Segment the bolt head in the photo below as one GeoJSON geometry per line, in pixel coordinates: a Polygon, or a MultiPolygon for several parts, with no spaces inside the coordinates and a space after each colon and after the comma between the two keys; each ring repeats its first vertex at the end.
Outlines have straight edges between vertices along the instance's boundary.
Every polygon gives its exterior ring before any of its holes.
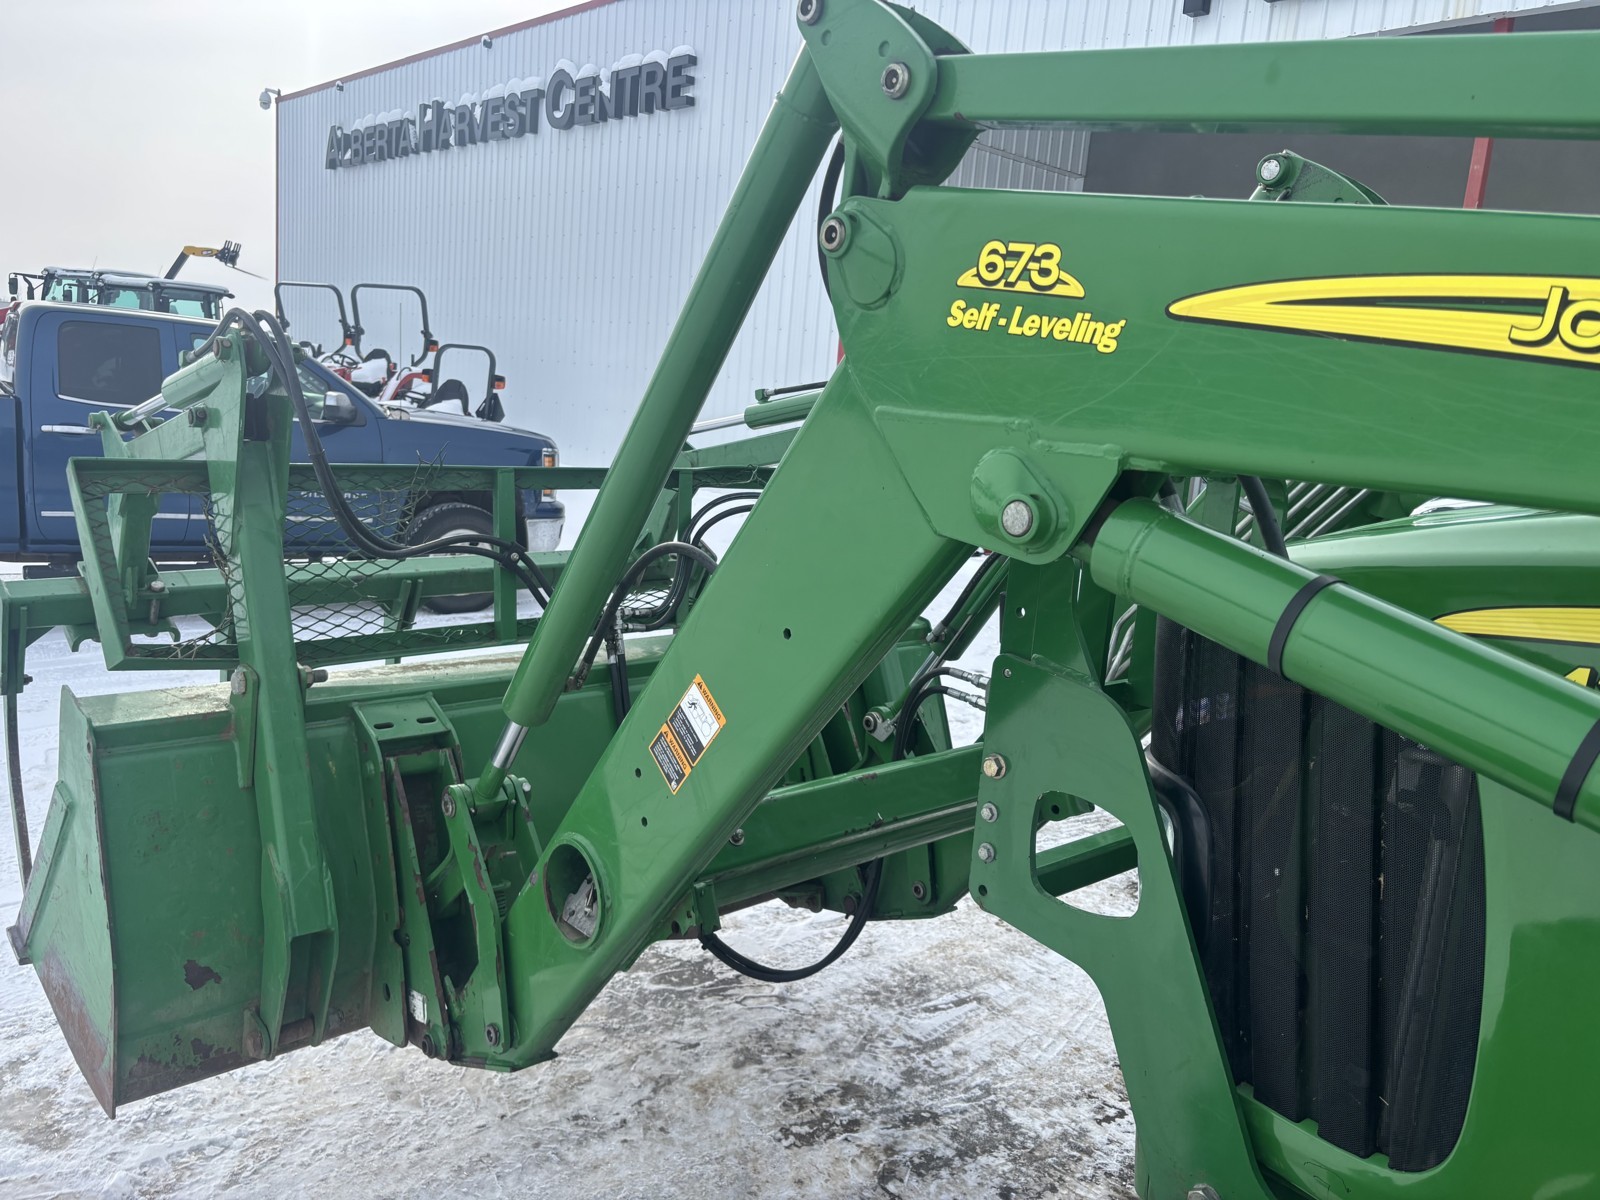
{"type": "Polygon", "coordinates": [[[230,678],[230,692],[235,695],[242,695],[246,693],[248,685],[247,676],[243,668],[236,668],[230,678]]]}
{"type": "Polygon", "coordinates": [[[804,24],[810,25],[814,24],[820,19],[823,8],[823,0],[799,0],[797,7],[798,19],[804,24]]]}
{"type": "Polygon", "coordinates": [[[454,798],[447,790],[442,797],[441,804],[443,815],[448,818],[455,815],[457,806],[454,798]]]}
{"type": "Polygon", "coordinates": [[[843,249],[848,238],[848,227],[840,217],[832,216],[824,221],[819,232],[819,240],[824,251],[831,254],[839,253],[843,249]]]}
{"type": "Polygon", "coordinates": [[[992,863],[996,857],[996,851],[992,844],[986,842],[979,845],[977,849],[977,856],[979,860],[985,863],[992,863]]]}
{"type": "Polygon", "coordinates": [[[1261,182],[1269,185],[1275,182],[1282,176],[1285,166],[1284,160],[1276,156],[1268,156],[1258,165],[1258,177],[1261,182]]]}
{"type": "Polygon", "coordinates": [[[996,805],[992,803],[985,803],[980,810],[980,815],[984,821],[992,823],[998,819],[998,810],[996,805]]]}
{"type": "Polygon", "coordinates": [[[925,899],[927,892],[926,886],[921,880],[912,882],[912,891],[913,897],[919,901],[925,899]]]}
{"type": "Polygon", "coordinates": [[[1036,516],[1033,506],[1024,499],[1014,499],[1006,504],[1001,515],[1001,527],[1006,534],[1013,538],[1024,538],[1033,530],[1036,520],[1036,516]]]}
{"type": "Polygon", "coordinates": [[[1186,1200],[1220,1200],[1219,1194],[1210,1185],[1202,1184],[1193,1187],[1188,1191],[1186,1200]]]}
{"type": "Polygon", "coordinates": [[[500,1041],[500,1031],[498,1026],[494,1024],[488,1024],[485,1029],[485,1040],[491,1046],[498,1046],[500,1041]]]}
{"type": "Polygon", "coordinates": [[[1005,775],[1007,767],[1006,761],[1000,754],[989,754],[982,761],[982,771],[984,776],[990,779],[1000,779],[1005,775]]]}
{"type": "Polygon", "coordinates": [[[894,62],[886,66],[881,77],[881,83],[884,93],[892,99],[900,99],[906,95],[910,86],[910,72],[905,63],[894,62]]]}
{"type": "Polygon", "coordinates": [[[734,831],[729,840],[730,844],[734,846],[742,846],[745,841],[745,833],[741,827],[734,831]]]}

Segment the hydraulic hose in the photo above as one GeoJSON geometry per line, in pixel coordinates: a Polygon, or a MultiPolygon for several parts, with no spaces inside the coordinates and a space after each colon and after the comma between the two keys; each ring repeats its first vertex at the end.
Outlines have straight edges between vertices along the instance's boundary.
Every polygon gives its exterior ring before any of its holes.
{"type": "Polygon", "coordinates": [[[1278,557],[1288,558],[1286,543],[1269,496],[1261,479],[1253,475],[1239,475],[1239,482],[1249,502],[1265,547],[1269,552],[1278,557]]]}
{"type": "MultiPolygon", "coordinates": [[[[691,544],[702,545],[705,532],[726,517],[747,513],[753,509],[753,503],[745,504],[706,519],[706,515],[722,505],[755,500],[761,495],[760,491],[746,490],[728,493],[710,500],[695,511],[688,524],[689,532],[684,539],[691,544]]],[[[692,573],[692,564],[688,558],[680,558],[671,589],[657,612],[642,624],[633,627],[646,631],[658,629],[671,622],[686,596],[692,573]]]]}
{"type": "Polygon", "coordinates": [[[659,543],[642,553],[625,572],[613,590],[572,677],[573,684],[582,685],[610,629],[614,629],[618,612],[629,591],[651,563],[670,554],[676,554],[696,562],[710,574],[716,570],[717,559],[707,551],[685,542],[672,541],[659,543]]]}
{"type": "MultiPolygon", "coordinates": [[[[955,696],[954,692],[930,679],[908,697],[897,718],[895,730],[892,760],[899,761],[909,752],[916,715],[922,704],[934,695],[955,696]]],[[[936,671],[929,674],[936,678],[940,672],[936,671]]]]}
{"type": "Polygon", "coordinates": [[[705,537],[714,526],[730,518],[745,515],[751,512],[754,508],[754,504],[746,504],[727,509],[714,515],[703,523],[700,527],[691,537],[691,541],[697,544],[702,543],[705,537]]]}
{"type": "Polygon", "coordinates": [[[261,310],[251,314],[236,308],[226,313],[209,339],[195,353],[207,352],[228,329],[238,329],[258,345],[285,387],[306,442],[308,458],[331,511],[342,532],[361,553],[373,558],[398,560],[447,551],[469,553],[490,559],[517,576],[520,583],[543,605],[548,605],[551,590],[549,581],[521,545],[483,534],[454,535],[412,545],[396,542],[371,530],[353,513],[329,463],[294,364],[292,346],[274,316],[261,310]]]}
{"type": "Polygon", "coordinates": [[[702,934],[699,939],[702,947],[727,966],[740,973],[763,982],[776,983],[795,982],[817,974],[842,957],[857,940],[875,906],[883,874],[882,858],[874,860],[861,869],[862,894],[848,925],[838,941],[823,957],[804,967],[789,969],[776,968],[754,961],[728,945],[714,934],[702,934]]]}

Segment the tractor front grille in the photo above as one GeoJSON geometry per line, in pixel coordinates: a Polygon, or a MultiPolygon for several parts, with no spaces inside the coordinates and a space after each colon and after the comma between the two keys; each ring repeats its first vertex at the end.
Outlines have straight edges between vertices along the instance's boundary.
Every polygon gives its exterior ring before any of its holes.
{"type": "Polygon", "coordinates": [[[1395,1171],[1421,1171],[1442,1162],[1457,1142],[1470,1094],[1481,1014],[1485,916],[1483,848],[1476,777],[1465,768],[1164,619],[1158,627],[1151,757],[1179,780],[1161,790],[1168,805],[1173,786],[1184,793],[1189,813],[1176,815],[1177,858],[1211,996],[1234,1076],[1261,1102],[1293,1121],[1314,1120],[1323,1139],[1362,1157],[1383,1151],[1395,1171]]]}

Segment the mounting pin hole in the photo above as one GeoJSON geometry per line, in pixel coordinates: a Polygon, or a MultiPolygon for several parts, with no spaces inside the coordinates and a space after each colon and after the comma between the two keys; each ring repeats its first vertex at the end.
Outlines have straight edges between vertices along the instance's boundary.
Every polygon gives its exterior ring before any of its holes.
{"type": "Polygon", "coordinates": [[[593,868],[583,851],[571,843],[567,842],[556,845],[550,853],[543,877],[546,903],[551,916],[560,932],[570,941],[581,945],[590,942],[594,937],[604,914],[604,903],[593,868]]]}

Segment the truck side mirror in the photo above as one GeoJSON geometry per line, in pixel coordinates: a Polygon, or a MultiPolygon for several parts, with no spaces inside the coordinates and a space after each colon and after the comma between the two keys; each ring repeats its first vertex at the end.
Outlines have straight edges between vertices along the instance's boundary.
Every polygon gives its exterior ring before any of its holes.
{"type": "Polygon", "coordinates": [[[341,426],[356,424],[360,418],[360,414],[353,400],[345,393],[335,389],[326,393],[316,419],[320,422],[332,425],[341,426]]]}
{"type": "Polygon", "coordinates": [[[14,273],[9,273],[7,278],[8,292],[12,298],[16,298],[18,291],[18,276],[14,273]]]}

